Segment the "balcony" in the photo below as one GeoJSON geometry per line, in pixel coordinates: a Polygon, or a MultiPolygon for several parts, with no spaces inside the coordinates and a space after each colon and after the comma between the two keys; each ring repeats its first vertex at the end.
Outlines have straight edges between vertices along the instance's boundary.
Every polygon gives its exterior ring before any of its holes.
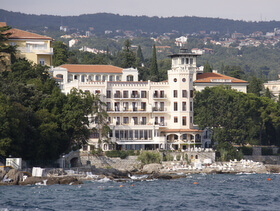
{"type": "Polygon", "coordinates": [[[140,98],[140,95],[138,94],[131,94],[131,98],[140,98]]]}
{"type": "Polygon", "coordinates": [[[160,108],[156,107],[154,107],[153,106],[152,111],[159,112],[163,112],[167,111],[167,108],[163,107],[158,107],[160,108]]]}
{"type": "Polygon", "coordinates": [[[122,95],[119,93],[115,93],[114,96],[114,98],[122,98],[122,95]]]}
{"type": "Polygon", "coordinates": [[[40,48],[24,47],[20,47],[17,49],[23,53],[30,53],[41,54],[52,55],[53,53],[53,48],[40,48]]]}
{"type": "Polygon", "coordinates": [[[165,94],[153,94],[153,98],[156,99],[166,99],[167,97],[167,95],[165,94]]]}

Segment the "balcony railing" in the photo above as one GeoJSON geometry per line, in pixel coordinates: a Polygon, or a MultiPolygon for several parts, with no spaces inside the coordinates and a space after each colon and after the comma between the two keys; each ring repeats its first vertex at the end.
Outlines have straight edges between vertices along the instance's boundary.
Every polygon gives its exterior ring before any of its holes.
{"type": "Polygon", "coordinates": [[[153,98],[161,98],[159,99],[167,98],[167,95],[165,94],[155,94],[154,93],[153,98]]]}
{"type": "Polygon", "coordinates": [[[156,111],[167,111],[167,108],[163,107],[153,107],[153,109],[151,110],[156,111]]]}

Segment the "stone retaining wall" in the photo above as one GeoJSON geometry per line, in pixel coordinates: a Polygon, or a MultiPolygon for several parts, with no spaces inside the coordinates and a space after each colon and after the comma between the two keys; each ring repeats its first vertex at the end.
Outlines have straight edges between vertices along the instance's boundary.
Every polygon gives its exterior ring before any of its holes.
{"type": "Polygon", "coordinates": [[[90,165],[94,165],[97,168],[114,168],[120,170],[126,170],[131,171],[135,169],[137,169],[141,166],[141,162],[137,160],[137,156],[129,156],[125,159],[115,158],[111,158],[103,156],[82,156],[80,157],[82,165],[87,165],[88,163],[87,164],[88,159],[90,161],[90,165]]]}

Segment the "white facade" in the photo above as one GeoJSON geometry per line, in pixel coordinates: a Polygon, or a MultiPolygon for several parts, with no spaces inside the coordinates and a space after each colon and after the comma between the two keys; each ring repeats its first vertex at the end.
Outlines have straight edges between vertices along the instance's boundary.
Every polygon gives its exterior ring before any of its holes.
{"type": "MultiPolygon", "coordinates": [[[[172,68],[168,72],[168,81],[160,82],[142,81],[138,81],[138,70],[133,68],[116,70],[110,72],[110,67],[106,71],[85,72],[81,71],[84,67],[77,65],[77,72],[70,65],[66,65],[52,69],[54,77],[62,78],[61,89],[68,94],[73,87],[93,93],[99,93],[102,99],[107,105],[108,119],[112,132],[109,137],[111,141],[117,149],[184,149],[196,146],[201,146],[202,140],[202,131],[193,127],[193,79],[196,68],[196,60],[198,55],[184,52],[186,51],[182,50],[177,54],[171,55],[172,63],[172,68]]],[[[90,145],[98,146],[97,139],[98,135],[94,133],[89,141],[90,145]]],[[[102,150],[109,150],[113,146],[103,142],[102,150]]]]}
{"type": "MultiPolygon", "coordinates": [[[[273,81],[269,81],[266,83],[264,83],[264,88],[266,89],[268,88],[271,93],[276,97],[278,97],[280,92],[280,80],[277,80],[273,81]]],[[[280,79],[280,74],[279,77],[280,79]]]]}

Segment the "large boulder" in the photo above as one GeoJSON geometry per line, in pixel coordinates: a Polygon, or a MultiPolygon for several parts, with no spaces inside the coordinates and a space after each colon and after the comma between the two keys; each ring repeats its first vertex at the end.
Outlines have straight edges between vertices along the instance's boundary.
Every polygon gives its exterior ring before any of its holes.
{"type": "Polygon", "coordinates": [[[154,173],[159,173],[160,169],[161,169],[163,168],[161,164],[153,163],[152,164],[148,164],[143,166],[143,170],[142,171],[149,174],[154,173]]]}
{"type": "Polygon", "coordinates": [[[46,178],[38,177],[27,177],[24,181],[20,182],[19,181],[19,185],[35,185],[37,182],[37,184],[41,183],[39,184],[44,184],[44,180],[46,180],[46,178]]]}
{"type": "Polygon", "coordinates": [[[10,180],[10,182],[14,183],[12,184],[17,184],[21,181],[23,180],[23,176],[24,174],[23,172],[16,169],[10,169],[8,173],[6,175],[6,179],[10,180]]]}

